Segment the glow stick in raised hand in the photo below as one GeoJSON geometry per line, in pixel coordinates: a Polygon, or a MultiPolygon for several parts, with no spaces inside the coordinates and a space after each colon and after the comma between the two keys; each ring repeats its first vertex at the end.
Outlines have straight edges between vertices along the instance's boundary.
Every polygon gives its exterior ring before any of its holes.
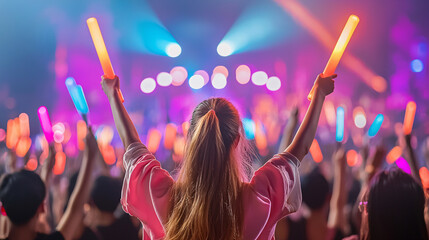
{"type": "Polygon", "coordinates": [[[73,102],[79,114],[81,114],[84,120],[88,125],[87,115],[89,111],[88,105],[84,95],[83,90],[81,86],[76,84],[75,80],[71,77],[67,78],[65,83],[66,85],[73,102]]]}
{"type": "Polygon", "coordinates": [[[344,119],[345,115],[344,108],[342,107],[338,107],[337,110],[336,128],[336,141],[338,142],[342,142],[344,138],[344,119]]]}
{"type": "Polygon", "coordinates": [[[370,137],[374,137],[378,132],[384,120],[384,116],[382,114],[378,114],[373,122],[370,127],[368,131],[368,136],[370,137]]]}
{"type": "MultiPolygon", "coordinates": [[[[92,17],[92,18],[87,19],[87,24],[95,47],[102,67],[104,73],[107,78],[111,79],[115,78],[115,74],[104,42],[97,20],[97,19],[92,17]]],[[[122,102],[124,102],[123,95],[122,97],[122,93],[119,89],[119,96],[122,102]]]]}
{"type": "Polygon", "coordinates": [[[412,101],[411,101],[407,103],[405,115],[403,126],[403,130],[405,135],[407,135],[411,134],[412,129],[414,121],[416,110],[416,103],[412,101]]]}
{"type": "Polygon", "coordinates": [[[52,143],[53,141],[53,134],[52,127],[48,112],[47,108],[45,106],[41,106],[40,108],[39,106],[38,113],[39,119],[46,139],[48,143],[52,143]]]}
{"type": "Polygon", "coordinates": [[[311,146],[309,150],[311,155],[313,159],[316,163],[320,163],[323,159],[323,156],[319,145],[317,140],[315,139],[314,139],[311,146]]]}
{"type": "MultiPolygon", "coordinates": [[[[323,77],[327,77],[333,75],[345,50],[352,35],[359,22],[359,18],[355,15],[351,15],[348,20],[339,38],[324,70],[322,74],[323,77]]],[[[314,86],[311,90],[309,96],[308,94],[308,99],[311,100],[314,93],[314,86]]]]}

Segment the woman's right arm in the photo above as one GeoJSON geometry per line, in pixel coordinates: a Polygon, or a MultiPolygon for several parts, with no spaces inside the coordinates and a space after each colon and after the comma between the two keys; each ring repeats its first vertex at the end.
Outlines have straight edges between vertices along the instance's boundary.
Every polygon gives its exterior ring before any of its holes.
{"type": "Polygon", "coordinates": [[[119,93],[119,80],[116,75],[114,79],[110,79],[103,76],[101,82],[103,89],[109,100],[109,101],[114,119],[115,125],[126,150],[130,144],[136,142],[140,142],[140,140],[137,131],[128,114],[120,98],[119,93]]]}
{"type": "Polygon", "coordinates": [[[328,77],[322,77],[320,73],[317,78],[314,84],[315,92],[301,126],[300,126],[296,135],[289,147],[285,151],[297,157],[301,161],[308,152],[315,136],[319,120],[320,114],[322,110],[323,104],[326,96],[333,92],[334,88],[334,83],[333,79],[338,75],[335,74],[328,77]]]}

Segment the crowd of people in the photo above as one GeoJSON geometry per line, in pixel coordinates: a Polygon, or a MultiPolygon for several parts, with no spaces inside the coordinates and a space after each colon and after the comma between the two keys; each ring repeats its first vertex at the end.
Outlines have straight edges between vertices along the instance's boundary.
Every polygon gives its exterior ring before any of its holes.
{"type": "Polygon", "coordinates": [[[88,126],[84,151],[76,161],[80,162],[77,172],[69,170],[63,174],[69,177],[66,183],[52,176],[56,150],[53,145],[49,147],[49,155],[40,167],[35,171],[17,168],[13,150],[8,150],[8,154],[0,161],[4,168],[0,184],[0,239],[18,240],[51,239],[81,240],[88,239],[252,239],[306,240],[325,239],[428,239],[429,215],[425,190],[419,175],[410,135],[398,135],[397,141],[402,148],[403,155],[411,167],[411,174],[394,167],[384,168],[386,152],[383,146],[372,146],[366,141],[360,152],[362,162],[359,168],[347,168],[345,146],[339,143],[335,147],[330,161],[325,161],[323,166],[315,164],[304,175],[299,168],[314,139],[325,97],[334,91],[334,75],[327,77],[318,76],[314,84],[315,92],[304,118],[299,127],[298,110],[293,110],[281,138],[278,154],[257,169],[252,168],[252,150],[244,135],[243,127],[237,109],[225,98],[212,98],[201,102],[194,110],[187,135],[183,162],[173,174],[162,168],[160,163],[139,139],[139,135],[120,99],[118,78],[102,80],[103,89],[109,100],[116,126],[126,151],[123,157],[122,172],[119,177],[111,176],[105,165],[91,126],[88,126]]]}

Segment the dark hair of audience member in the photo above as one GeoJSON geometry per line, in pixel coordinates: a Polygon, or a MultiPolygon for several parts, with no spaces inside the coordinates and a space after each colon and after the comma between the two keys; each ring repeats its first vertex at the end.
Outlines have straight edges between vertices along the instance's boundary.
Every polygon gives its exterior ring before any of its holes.
{"type": "Polygon", "coordinates": [[[100,211],[109,212],[113,213],[117,208],[120,201],[121,195],[121,191],[122,185],[120,180],[105,176],[99,176],[95,181],[92,189],[91,196],[91,201],[100,211]]]}
{"type": "Polygon", "coordinates": [[[302,179],[302,185],[301,183],[302,191],[302,198],[304,203],[312,210],[319,210],[324,206],[327,201],[328,197],[330,193],[330,186],[328,182],[325,177],[321,174],[320,169],[317,167],[302,179]]]}
{"type": "Polygon", "coordinates": [[[3,178],[0,185],[0,200],[10,221],[15,225],[23,225],[29,222],[34,217],[45,198],[46,192],[45,186],[39,175],[31,171],[22,170],[18,172],[6,175],[3,178]]]}
{"type": "Polygon", "coordinates": [[[370,185],[367,197],[368,229],[367,240],[387,239],[428,239],[428,235],[425,224],[424,217],[425,197],[422,187],[418,184],[414,178],[397,168],[396,170],[384,171],[375,176],[370,185]]]}

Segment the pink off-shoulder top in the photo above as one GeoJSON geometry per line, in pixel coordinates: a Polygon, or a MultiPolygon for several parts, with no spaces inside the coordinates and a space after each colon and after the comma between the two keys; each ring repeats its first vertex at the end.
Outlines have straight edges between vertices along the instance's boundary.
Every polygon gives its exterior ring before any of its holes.
{"type": "MultiPolygon", "coordinates": [[[[249,183],[243,184],[243,207],[244,211],[243,234],[243,239],[248,240],[258,239],[263,240],[274,240],[275,227],[278,220],[298,209],[301,203],[302,199],[298,168],[300,163],[298,159],[291,154],[285,152],[275,156],[257,170],[249,183]]],[[[141,221],[144,230],[143,239],[163,239],[165,235],[163,224],[168,221],[168,207],[170,199],[170,190],[173,185],[174,180],[166,170],[162,169],[160,163],[141,142],[131,143],[124,156],[124,166],[126,171],[122,191],[121,203],[125,212],[136,217],[141,221]]]]}

